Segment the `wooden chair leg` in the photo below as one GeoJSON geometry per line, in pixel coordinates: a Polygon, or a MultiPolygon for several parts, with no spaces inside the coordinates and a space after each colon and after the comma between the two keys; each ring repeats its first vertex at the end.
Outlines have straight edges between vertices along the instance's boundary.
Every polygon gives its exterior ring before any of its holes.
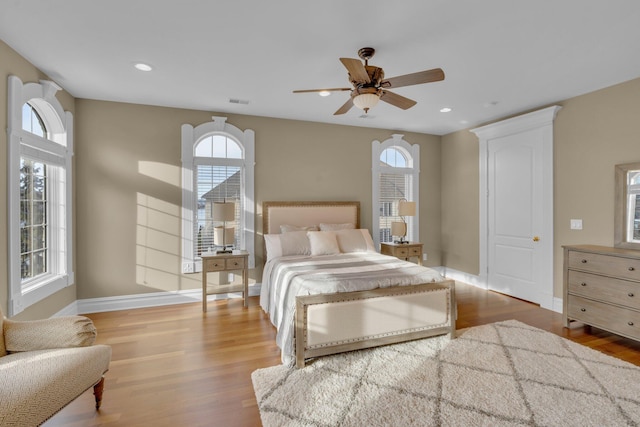
{"type": "Polygon", "coordinates": [[[102,377],[100,381],[95,385],[94,386],[94,393],[96,404],[96,410],[100,409],[104,387],[104,377],[102,377]]]}

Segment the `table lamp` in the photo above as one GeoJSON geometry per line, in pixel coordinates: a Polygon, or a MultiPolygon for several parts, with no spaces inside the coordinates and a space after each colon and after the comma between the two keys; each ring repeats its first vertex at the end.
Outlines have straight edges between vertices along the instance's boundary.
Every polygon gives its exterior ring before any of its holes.
{"type": "Polygon", "coordinates": [[[226,222],[235,220],[235,204],[232,202],[214,202],[212,212],[212,219],[215,221],[223,222],[223,227],[218,226],[214,227],[214,245],[223,247],[222,249],[215,252],[217,253],[232,253],[232,250],[227,249],[227,245],[233,246],[234,240],[234,227],[226,228],[226,222]]]}
{"type": "Polygon", "coordinates": [[[391,222],[391,235],[399,237],[399,240],[395,240],[394,243],[400,244],[409,243],[404,238],[407,233],[407,225],[404,216],[415,216],[416,210],[416,206],[415,202],[411,202],[404,200],[399,200],[398,203],[398,214],[402,220],[402,222],[391,222]]]}

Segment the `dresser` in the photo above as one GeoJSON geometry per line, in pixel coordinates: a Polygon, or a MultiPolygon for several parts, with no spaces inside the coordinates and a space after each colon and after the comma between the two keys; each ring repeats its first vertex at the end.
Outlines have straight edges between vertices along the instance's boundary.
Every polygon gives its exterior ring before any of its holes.
{"type": "Polygon", "coordinates": [[[633,339],[640,340],[640,251],[592,245],[578,245],[574,246],[564,246],[564,291],[563,308],[564,326],[569,327],[570,321],[575,320],[633,339]]]}
{"type": "Polygon", "coordinates": [[[418,242],[398,243],[388,243],[381,243],[381,254],[393,256],[404,260],[408,261],[412,258],[417,258],[417,263],[422,266],[422,258],[423,244],[418,242]]]}

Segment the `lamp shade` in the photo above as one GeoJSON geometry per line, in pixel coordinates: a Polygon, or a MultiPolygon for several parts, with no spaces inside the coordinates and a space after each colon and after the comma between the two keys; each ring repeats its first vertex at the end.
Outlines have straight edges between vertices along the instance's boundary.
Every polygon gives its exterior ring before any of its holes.
{"type": "Polygon", "coordinates": [[[401,216],[415,216],[416,212],[416,203],[414,202],[404,201],[402,200],[398,202],[398,215],[401,216]]]}
{"type": "Polygon", "coordinates": [[[233,221],[235,218],[235,204],[231,202],[214,202],[212,212],[212,219],[215,221],[233,221]]]}
{"type": "Polygon", "coordinates": [[[236,228],[232,227],[226,227],[218,226],[214,228],[214,245],[220,246],[231,245],[234,243],[235,237],[234,233],[236,228]]]}
{"type": "Polygon", "coordinates": [[[392,222],[391,225],[391,235],[393,236],[397,236],[402,237],[406,236],[407,226],[406,228],[406,223],[402,222],[392,222]]]}
{"type": "Polygon", "coordinates": [[[365,113],[369,109],[373,107],[377,104],[379,100],[379,95],[372,93],[363,93],[358,95],[353,98],[353,104],[357,107],[365,111],[365,113]]]}

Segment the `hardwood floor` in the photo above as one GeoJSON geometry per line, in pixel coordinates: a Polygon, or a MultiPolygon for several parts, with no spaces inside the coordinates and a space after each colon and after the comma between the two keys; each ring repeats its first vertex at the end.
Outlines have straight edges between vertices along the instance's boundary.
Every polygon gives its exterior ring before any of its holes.
{"type": "MultiPolygon", "coordinates": [[[[205,315],[199,303],[92,314],[88,315],[99,330],[98,342],[112,346],[113,354],[110,370],[107,374],[102,408],[95,412],[92,391],[86,392],[44,425],[49,427],[56,426],[261,426],[250,376],[255,369],[280,364],[279,350],[275,343],[275,329],[261,309],[257,297],[251,297],[248,308],[243,308],[241,299],[211,302],[205,315]]],[[[561,315],[517,299],[458,283],[456,288],[458,307],[457,329],[503,320],[514,319],[559,335],[640,366],[640,343],[593,328],[576,325],[569,329],[563,328],[561,315]]]]}

